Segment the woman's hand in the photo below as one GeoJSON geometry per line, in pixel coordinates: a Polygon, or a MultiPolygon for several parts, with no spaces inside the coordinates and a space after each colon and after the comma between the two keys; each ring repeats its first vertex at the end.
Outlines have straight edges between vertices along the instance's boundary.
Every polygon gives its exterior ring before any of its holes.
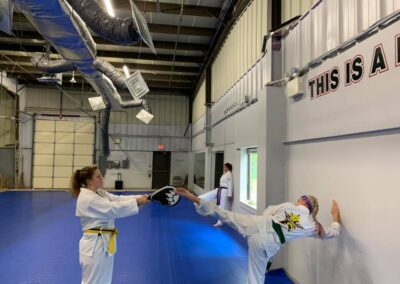
{"type": "Polygon", "coordinates": [[[139,206],[143,206],[142,205],[152,202],[147,198],[148,196],[146,195],[142,195],[138,197],[137,196],[136,201],[139,206]]]}
{"type": "Polygon", "coordinates": [[[333,222],[337,222],[340,223],[340,210],[338,205],[336,201],[334,199],[332,202],[332,206],[331,211],[333,222]]]}

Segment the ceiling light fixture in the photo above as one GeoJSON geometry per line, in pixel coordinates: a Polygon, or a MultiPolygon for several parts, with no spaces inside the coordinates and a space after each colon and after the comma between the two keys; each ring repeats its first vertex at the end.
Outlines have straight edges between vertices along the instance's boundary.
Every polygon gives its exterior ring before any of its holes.
{"type": "Polygon", "coordinates": [[[111,3],[110,0],[104,0],[104,3],[106,7],[108,13],[111,17],[115,17],[115,14],[111,3]]]}
{"type": "Polygon", "coordinates": [[[138,113],[136,116],[136,118],[137,118],[143,122],[147,124],[153,119],[154,115],[146,109],[142,108],[138,113]]]}
{"type": "Polygon", "coordinates": [[[130,75],[128,67],[125,65],[123,65],[123,70],[125,74],[126,77],[128,78],[130,75]]]}
{"type": "Polygon", "coordinates": [[[72,77],[69,82],[73,84],[77,82],[74,76],[74,71],[72,71],[72,77]]]}
{"type": "Polygon", "coordinates": [[[157,13],[161,13],[160,3],[159,0],[157,0],[156,7],[156,11],[157,13]]]}

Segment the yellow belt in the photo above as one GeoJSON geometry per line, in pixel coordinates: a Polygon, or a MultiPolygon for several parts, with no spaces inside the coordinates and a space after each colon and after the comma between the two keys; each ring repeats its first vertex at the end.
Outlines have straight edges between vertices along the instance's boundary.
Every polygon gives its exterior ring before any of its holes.
{"type": "Polygon", "coordinates": [[[115,241],[117,234],[118,236],[118,231],[115,227],[115,229],[107,229],[97,228],[93,228],[84,231],[85,234],[96,234],[100,235],[103,234],[107,234],[111,235],[110,237],[108,249],[109,253],[113,254],[115,251],[115,241]]]}

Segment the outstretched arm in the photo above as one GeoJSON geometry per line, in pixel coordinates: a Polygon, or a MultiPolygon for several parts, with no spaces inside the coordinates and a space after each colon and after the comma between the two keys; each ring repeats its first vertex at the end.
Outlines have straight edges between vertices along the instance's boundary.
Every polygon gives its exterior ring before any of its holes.
{"type": "Polygon", "coordinates": [[[336,201],[334,199],[332,202],[331,212],[332,216],[332,222],[330,226],[325,230],[321,224],[317,221],[316,222],[316,227],[317,233],[320,238],[327,239],[337,237],[340,233],[341,226],[340,225],[340,212],[339,207],[336,201]]]}

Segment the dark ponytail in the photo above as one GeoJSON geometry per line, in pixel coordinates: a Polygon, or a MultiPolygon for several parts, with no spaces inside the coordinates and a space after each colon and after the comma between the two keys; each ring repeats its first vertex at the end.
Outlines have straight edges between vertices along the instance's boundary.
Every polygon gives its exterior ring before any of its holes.
{"type": "Polygon", "coordinates": [[[228,171],[232,172],[232,164],[228,163],[225,163],[224,166],[225,166],[230,170],[228,171]]]}
{"type": "Polygon", "coordinates": [[[89,180],[93,177],[94,173],[98,168],[97,166],[88,166],[76,171],[73,175],[71,182],[71,189],[70,191],[72,196],[76,198],[79,196],[81,187],[86,187],[86,183],[88,179],[89,180]]]}

